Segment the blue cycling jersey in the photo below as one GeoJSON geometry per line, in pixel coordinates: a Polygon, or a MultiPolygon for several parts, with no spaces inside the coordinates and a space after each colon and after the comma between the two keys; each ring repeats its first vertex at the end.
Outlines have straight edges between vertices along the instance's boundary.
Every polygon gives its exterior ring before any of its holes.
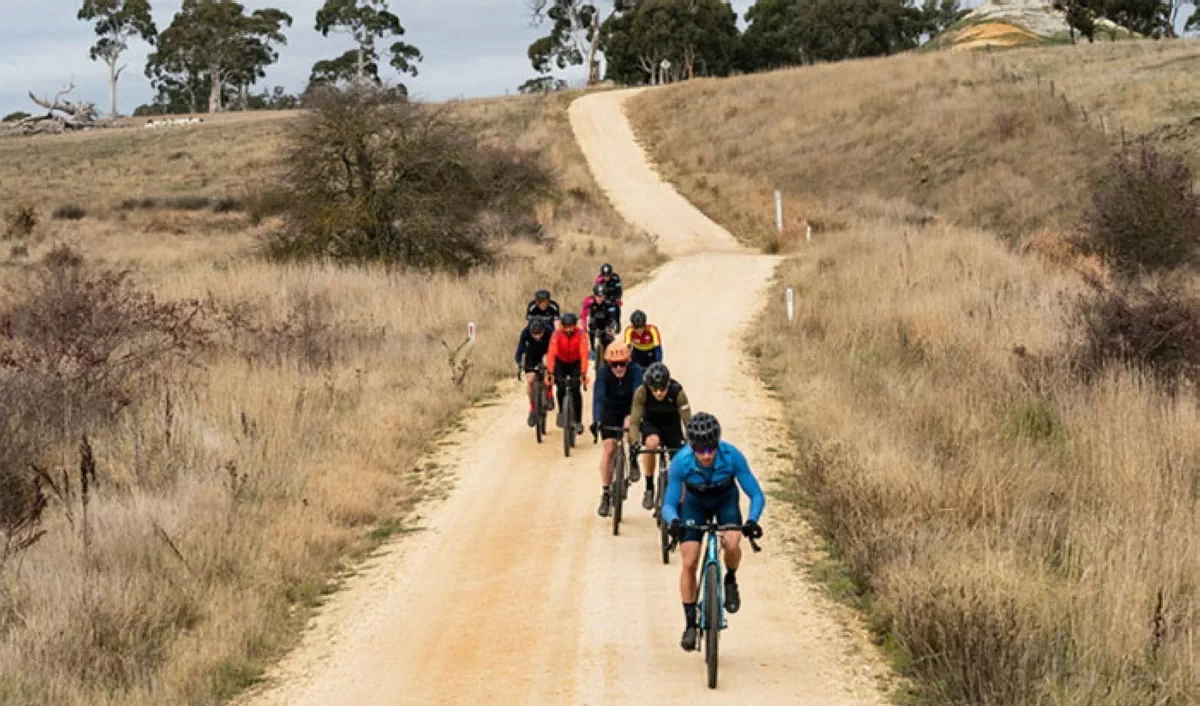
{"type": "Polygon", "coordinates": [[[731,444],[723,440],[719,442],[713,466],[707,469],[700,466],[690,446],[684,446],[670,464],[668,484],[664,497],[662,512],[663,521],[668,523],[679,517],[678,506],[686,484],[700,486],[716,484],[733,478],[751,500],[749,519],[758,522],[765,507],[765,497],[743,454],[731,444]]]}

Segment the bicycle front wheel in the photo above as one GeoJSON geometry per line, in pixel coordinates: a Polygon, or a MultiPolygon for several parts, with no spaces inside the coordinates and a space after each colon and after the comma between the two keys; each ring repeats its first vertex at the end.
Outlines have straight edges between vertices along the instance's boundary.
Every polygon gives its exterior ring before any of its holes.
{"type": "Polygon", "coordinates": [[[623,451],[619,447],[614,453],[612,464],[614,468],[610,490],[613,524],[613,535],[618,535],[622,512],[624,498],[626,493],[625,480],[625,460],[623,451]]]}
{"type": "Polygon", "coordinates": [[[563,423],[563,447],[565,456],[569,457],[571,452],[571,448],[574,444],[575,426],[574,418],[573,400],[569,390],[563,396],[562,405],[563,423]]]}
{"type": "Polygon", "coordinates": [[[534,384],[534,392],[535,432],[537,443],[542,444],[545,428],[545,391],[543,383],[538,379],[534,384]]]}
{"type": "Polygon", "coordinates": [[[718,676],[718,669],[719,637],[721,630],[721,604],[719,571],[716,565],[710,563],[705,570],[705,607],[707,627],[705,635],[705,659],[707,666],[707,676],[708,686],[711,690],[716,688],[718,676]]]}

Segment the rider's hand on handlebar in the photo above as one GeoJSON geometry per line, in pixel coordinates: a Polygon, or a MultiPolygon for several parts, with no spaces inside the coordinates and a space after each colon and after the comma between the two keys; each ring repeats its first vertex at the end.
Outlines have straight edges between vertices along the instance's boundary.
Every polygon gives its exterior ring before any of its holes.
{"type": "Polygon", "coordinates": [[[682,524],[679,518],[673,519],[668,527],[668,534],[673,538],[677,540],[681,539],[682,535],[682,524]]]}
{"type": "Polygon", "coordinates": [[[755,520],[747,520],[745,523],[742,531],[745,536],[751,539],[757,539],[763,537],[763,531],[760,525],[755,520]]]}

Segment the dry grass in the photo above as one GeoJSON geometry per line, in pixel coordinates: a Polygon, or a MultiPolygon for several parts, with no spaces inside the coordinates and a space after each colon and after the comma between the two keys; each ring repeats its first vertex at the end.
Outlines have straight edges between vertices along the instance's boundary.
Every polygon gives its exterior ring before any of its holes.
{"type": "MultiPolygon", "coordinates": [[[[0,704],[216,704],[255,680],[265,663],[291,644],[307,616],[348,561],[392,534],[420,529],[411,507],[418,498],[445,490],[446,470],[418,462],[440,428],[511,373],[511,356],[525,304],[538,286],[548,286],[562,302],[581,300],[601,256],[635,279],[654,262],[652,247],[625,226],[592,183],[566,121],[567,96],[462,106],[497,140],[535,148],[550,158],[573,195],[543,206],[539,216],[557,244],[552,251],[518,243],[507,248],[498,268],[463,278],[319,266],[275,267],[253,258],[254,228],[241,213],[120,211],[112,203],[142,195],[235,193],[270,174],[286,121],[233,121],[148,135],[118,134],[0,142],[4,200],[33,202],[46,209],[62,200],[77,202],[90,212],[81,222],[44,219],[21,245],[29,252],[5,263],[14,273],[57,243],[70,243],[94,262],[136,267],[138,284],[164,300],[199,298],[225,314],[214,322],[219,345],[198,370],[162,369],[121,414],[87,423],[98,471],[88,510],[92,541],[85,551],[77,505],[71,526],[62,503],[51,502],[43,539],[0,571],[0,704]],[[480,329],[462,384],[455,384],[442,341],[456,347],[472,320],[480,329]],[[20,180],[7,157],[14,153],[25,161],[20,180]],[[155,154],[191,154],[163,165],[155,154]],[[168,165],[194,161],[179,172],[168,165]]],[[[78,439],[63,439],[40,456],[54,475],[78,465],[78,439]]]]}
{"type": "MultiPolygon", "coordinates": [[[[1117,136],[1082,126],[1077,110],[1037,94],[1036,75],[1141,133],[1167,122],[1190,131],[1175,105],[1189,94],[1190,41],[998,53],[996,69],[986,55],[947,53],[841,64],[648,91],[635,102],[632,116],[649,148],[683,192],[744,238],[797,253],[784,267],[751,350],[788,406],[801,453],[789,494],[806,504],[833,551],[843,587],[852,586],[902,671],[920,677],[922,703],[1177,705],[1200,702],[1195,591],[1200,582],[1200,550],[1195,540],[1200,508],[1200,418],[1194,389],[1171,398],[1130,370],[1113,369],[1089,386],[1068,375],[1065,353],[1077,339],[1072,301],[1084,288],[1074,268],[1105,276],[1104,268],[1065,246],[1061,233],[1074,225],[1086,206],[1084,178],[1104,164],[1117,136]],[[788,237],[773,245],[773,186],[787,193],[788,237]],[[796,321],[787,325],[782,288],[796,290],[796,321]],[[1034,78],[1021,84],[1004,79],[1014,70],[1034,78]],[[813,243],[803,242],[805,218],[814,225],[813,243]]],[[[1191,145],[1190,133],[1170,146],[1191,145]]]]}
{"type": "Polygon", "coordinates": [[[1189,122],[1196,112],[1191,97],[1200,87],[1195,69],[1200,44],[1182,39],[1174,42],[1134,42],[1000,52],[942,52],[847,62],[738,78],[732,81],[702,80],[644,93],[634,101],[630,114],[643,141],[662,161],[661,170],[691,200],[746,241],[763,244],[775,237],[773,188],[784,191],[786,243],[804,237],[806,220],[817,232],[835,230],[854,216],[871,216],[869,195],[890,202],[905,201],[921,215],[936,214],[958,225],[987,229],[1012,238],[1043,227],[1061,231],[1075,224],[1086,201],[1083,181],[1120,140],[1120,126],[1125,125],[1128,140],[1148,131],[1186,152],[1194,168],[1200,165],[1200,126],[1189,122]],[[1082,123],[1080,105],[1087,108],[1090,124],[1082,123]],[[1049,97],[1049,81],[1056,81],[1056,97],[1049,97]],[[1108,136],[1099,128],[1099,116],[1104,115],[1108,136]]]}

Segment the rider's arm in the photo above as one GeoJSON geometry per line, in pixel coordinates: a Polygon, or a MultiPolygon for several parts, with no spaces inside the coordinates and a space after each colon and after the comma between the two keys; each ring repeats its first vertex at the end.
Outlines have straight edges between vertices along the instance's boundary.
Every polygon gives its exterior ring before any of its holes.
{"type": "Polygon", "coordinates": [[[641,422],[644,412],[644,406],[647,393],[644,386],[639,386],[636,390],[633,399],[631,410],[630,432],[627,435],[627,440],[631,445],[638,436],[641,422]]]}
{"type": "Polygon", "coordinates": [[[680,389],[676,402],[678,411],[682,422],[685,427],[691,419],[692,415],[689,401],[685,390],[680,389]]]}
{"type": "Polygon", "coordinates": [[[677,509],[681,499],[683,488],[683,481],[686,471],[684,455],[680,454],[673,459],[669,468],[667,487],[664,494],[662,510],[662,516],[663,522],[669,524],[679,517],[677,509]]]}
{"type": "Polygon", "coordinates": [[[546,369],[549,374],[553,376],[560,338],[560,333],[557,331],[552,334],[548,351],[546,355],[546,369]]]}
{"type": "Polygon", "coordinates": [[[600,371],[597,376],[593,394],[593,420],[599,423],[603,416],[603,410],[605,399],[603,379],[607,373],[607,366],[602,366],[600,371]]]}
{"type": "Polygon", "coordinates": [[[578,336],[579,341],[581,368],[580,378],[582,382],[586,385],[589,380],[589,375],[590,365],[588,365],[589,355],[589,337],[585,331],[581,330],[578,336]]]}
{"type": "Polygon", "coordinates": [[[527,328],[522,330],[516,351],[515,358],[518,365],[520,365],[529,342],[527,333],[528,329],[527,328]]]}
{"type": "Polygon", "coordinates": [[[628,346],[632,347],[633,343],[633,333],[634,329],[632,325],[625,327],[624,334],[624,341],[628,346]]]}
{"type": "Polygon", "coordinates": [[[650,325],[648,328],[650,329],[652,336],[652,342],[654,346],[655,362],[661,362],[663,358],[663,351],[660,331],[658,329],[656,325],[650,325]]]}
{"type": "Polygon", "coordinates": [[[732,461],[736,479],[743,491],[750,497],[751,501],[748,518],[756,522],[760,519],[765,507],[765,496],[756,478],[750,469],[747,461],[740,450],[732,449],[732,461]]]}
{"type": "Polygon", "coordinates": [[[588,331],[588,318],[590,311],[593,298],[590,294],[583,302],[580,309],[579,320],[579,328],[585,331],[588,331]]]}

